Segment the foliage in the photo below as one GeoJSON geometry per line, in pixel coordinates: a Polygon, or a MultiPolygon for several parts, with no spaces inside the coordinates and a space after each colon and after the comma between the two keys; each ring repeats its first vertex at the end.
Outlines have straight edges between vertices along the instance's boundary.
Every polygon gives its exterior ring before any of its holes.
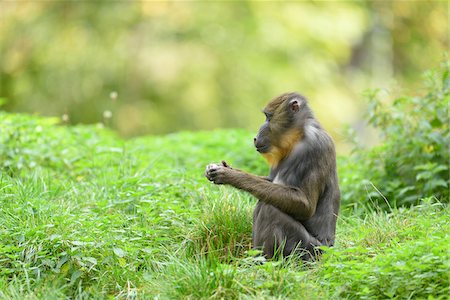
{"type": "Polygon", "coordinates": [[[362,232],[360,240],[352,241],[356,245],[344,248],[329,249],[319,271],[321,285],[330,291],[332,298],[374,299],[411,298],[423,299],[428,298],[446,299],[450,292],[450,266],[449,262],[450,252],[448,245],[450,241],[448,217],[449,208],[440,203],[434,204],[430,201],[426,201],[423,205],[407,210],[395,211],[391,214],[377,213],[370,216],[361,224],[354,229],[362,232]],[[383,241],[378,240],[375,236],[383,236],[383,241]],[[430,236],[426,232],[434,232],[430,236]],[[372,236],[372,232],[378,233],[372,236]]]}
{"type": "MultiPolygon", "coordinates": [[[[99,154],[103,149],[99,143],[99,138],[98,134],[101,127],[97,128],[93,127],[88,130],[81,127],[74,128],[71,135],[66,135],[67,129],[55,125],[60,121],[56,118],[40,118],[17,114],[7,114],[0,111],[0,118],[2,121],[2,133],[0,136],[0,170],[7,172],[11,176],[18,176],[24,171],[33,170],[37,168],[46,168],[74,175],[81,175],[86,165],[81,165],[76,162],[82,159],[86,159],[87,152],[82,151],[89,147],[99,147],[99,154]],[[61,143],[65,146],[63,149],[61,143]]],[[[113,136],[103,131],[102,142],[109,141],[113,136]]]]}
{"type": "MultiPolygon", "coordinates": [[[[107,130],[92,126],[65,127],[45,118],[0,113],[1,164],[0,169],[0,298],[13,299],[112,298],[122,299],[151,298],[173,299],[188,298],[203,299],[271,298],[282,299],[388,298],[431,297],[445,297],[448,293],[448,275],[450,271],[448,246],[449,240],[448,206],[434,203],[431,197],[411,210],[394,210],[390,213],[372,211],[363,219],[354,214],[340,216],[338,221],[337,244],[334,249],[328,249],[321,261],[306,265],[295,259],[280,261],[266,261],[249,248],[251,229],[251,213],[255,203],[253,198],[228,188],[210,185],[203,176],[204,166],[211,161],[227,160],[231,165],[261,174],[267,173],[267,168],[252,146],[252,135],[246,131],[228,130],[192,133],[186,132],[159,137],[152,136],[123,141],[107,130]]],[[[350,174],[354,167],[338,161],[342,174],[350,174]]],[[[354,185],[341,176],[343,189],[348,190],[347,184],[354,185]]]]}
{"type": "Polygon", "coordinates": [[[385,208],[418,204],[422,198],[432,195],[444,202],[449,202],[449,144],[450,138],[449,121],[450,89],[449,65],[447,61],[440,70],[426,72],[426,81],[427,85],[423,96],[406,96],[398,98],[391,103],[384,103],[378,98],[379,90],[368,93],[369,106],[368,115],[368,123],[380,131],[381,137],[380,145],[370,150],[356,147],[352,156],[345,160],[348,165],[348,172],[343,173],[343,202],[347,205],[359,206],[365,204],[368,196],[372,205],[379,206],[385,208]]]}
{"type": "Polygon", "coordinates": [[[397,80],[411,82],[429,65],[438,63],[443,53],[448,51],[448,7],[444,1],[276,1],[0,1],[0,98],[6,100],[3,108],[9,111],[35,113],[64,117],[69,124],[105,122],[123,135],[134,136],[146,133],[165,133],[182,130],[207,129],[226,127],[255,128],[262,120],[261,109],[270,98],[283,92],[297,90],[311,99],[319,117],[327,128],[335,128],[340,123],[356,122],[355,105],[359,99],[359,92],[373,82],[387,84],[394,71],[397,80]]]}

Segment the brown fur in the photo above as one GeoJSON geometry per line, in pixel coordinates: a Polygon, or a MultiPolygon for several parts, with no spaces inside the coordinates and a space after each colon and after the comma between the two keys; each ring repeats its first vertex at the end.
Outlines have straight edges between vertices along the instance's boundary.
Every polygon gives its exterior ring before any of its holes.
{"type": "Polygon", "coordinates": [[[266,107],[265,110],[269,112],[274,112],[279,109],[280,106],[289,99],[290,95],[289,93],[286,93],[272,99],[266,107]]]}

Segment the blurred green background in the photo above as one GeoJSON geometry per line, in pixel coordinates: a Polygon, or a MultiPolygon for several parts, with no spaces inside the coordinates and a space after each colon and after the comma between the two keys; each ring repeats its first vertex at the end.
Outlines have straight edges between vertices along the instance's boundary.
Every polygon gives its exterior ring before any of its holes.
{"type": "Polygon", "coordinates": [[[362,94],[368,88],[385,88],[392,94],[398,94],[400,87],[415,90],[423,71],[439,65],[448,49],[448,1],[351,1],[327,2],[307,1],[286,3],[250,1],[231,2],[101,1],[0,1],[0,96],[3,110],[57,116],[69,124],[88,123],[103,123],[127,137],[145,134],[161,134],[175,131],[238,127],[256,131],[263,118],[261,110],[272,97],[287,91],[297,91],[308,97],[317,116],[338,142],[342,142],[342,130],[344,123],[360,129],[365,105],[362,94]]]}

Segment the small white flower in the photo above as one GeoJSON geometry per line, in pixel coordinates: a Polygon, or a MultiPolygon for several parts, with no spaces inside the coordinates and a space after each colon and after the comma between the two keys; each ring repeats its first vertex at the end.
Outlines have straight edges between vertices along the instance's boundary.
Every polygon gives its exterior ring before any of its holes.
{"type": "Polygon", "coordinates": [[[108,110],[107,110],[103,112],[103,116],[105,119],[109,119],[112,118],[112,112],[108,110]]]}
{"type": "Polygon", "coordinates": [[[118,96],[118,93],[116,91],[112,91],[110,94],[110,98],[113,100],[116,100],[118,96]]]}
{"type": "Polygon", "coordinates": [[[61,116],[63,122],[68,122],[69,120],[69,115],[67,114],[63,114],[62,117],[61,116]]]}

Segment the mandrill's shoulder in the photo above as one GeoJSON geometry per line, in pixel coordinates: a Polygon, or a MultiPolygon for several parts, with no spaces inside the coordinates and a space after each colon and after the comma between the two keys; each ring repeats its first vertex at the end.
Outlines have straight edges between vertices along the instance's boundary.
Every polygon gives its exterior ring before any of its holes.
{"type": "Polygon", "coordinates": [[[304,139],[301,141],[307,144],[311,151],[322,153],[325,152],[327,153],[331,151],[334,152],[334,143],[331,137],[323,127],[315,120],[310,121],[312,122],[307,122],[304,127],[304,139]]]}

